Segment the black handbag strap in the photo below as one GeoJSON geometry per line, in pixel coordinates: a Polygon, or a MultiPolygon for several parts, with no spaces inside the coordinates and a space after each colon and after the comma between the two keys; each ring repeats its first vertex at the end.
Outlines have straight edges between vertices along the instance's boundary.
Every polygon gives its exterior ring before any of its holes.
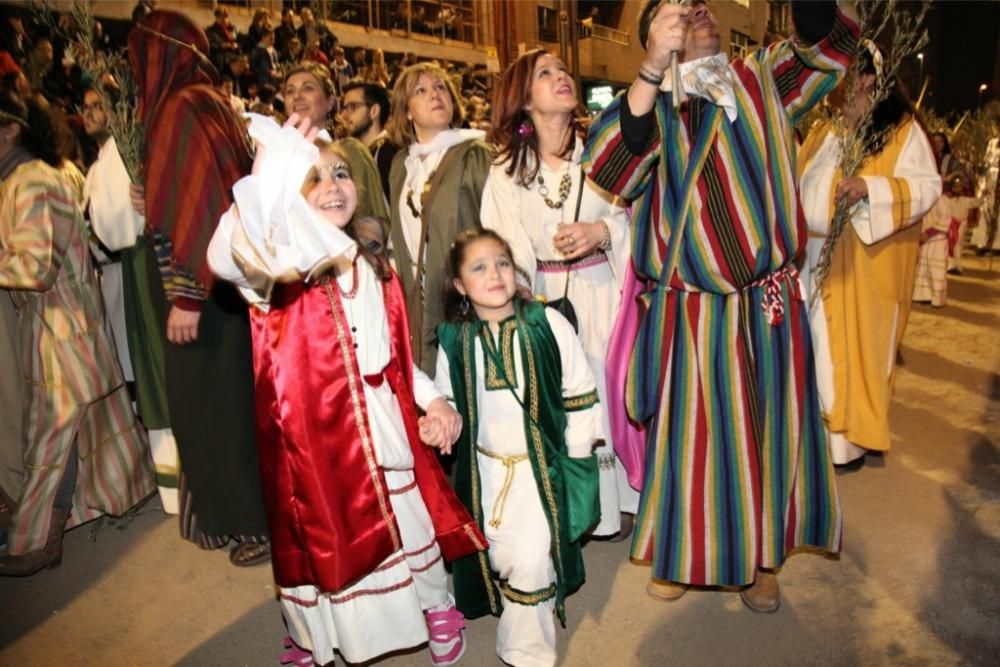
{"type": "MultiPolygon", "coordinates": [[[[580,184],[578,190],[573,221],[578,223],[581,209],[583,192],[586,184],[586,177],[582,164],[580,170],[580,184]]],[[[573,262],[568,262],[566,266],[566,278],[564,290],[563,299],[567,298],[573,262]]]]}

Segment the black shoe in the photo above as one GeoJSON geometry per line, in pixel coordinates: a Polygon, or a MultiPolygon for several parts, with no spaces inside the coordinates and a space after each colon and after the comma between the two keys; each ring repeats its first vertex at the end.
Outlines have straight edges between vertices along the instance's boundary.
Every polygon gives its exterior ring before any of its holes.
{"type": "Polygon", "coordinates": [[[271,554],[270,542],[258,543],[248,543],[244,542],[239,544],[230,551],[229,558],[232,564],[239,567],[248,567],[264,563],[270,560],[271,554]]]}
{"type": "Polygon", "coordinates": [[[621,542],[629,538],[633,530],[634,524],[634,519],[635,515],[630,513],[621,512],[620,517],[620,531],[607,539],[608,542],[621,542]]]}
{"type": "Polygon", "coordinates": [[[860,470],[865,465],[865,456],[863,455],[845,464],[835,464],[834,469],[837,474],[846,474],[860,470]]]}

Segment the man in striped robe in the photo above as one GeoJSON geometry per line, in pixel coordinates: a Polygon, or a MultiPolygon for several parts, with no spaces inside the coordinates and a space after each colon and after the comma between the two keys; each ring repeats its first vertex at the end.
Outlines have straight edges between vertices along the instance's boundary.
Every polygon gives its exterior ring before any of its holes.
{"type": "Polygon", "coordinates": [[[230,551],[230,562],[241,567],[269,560],[268,530],[261,491],[256,448],[250,325],[246,305],[232,286],[215,281],[206,259],[207,247],[220,218],[232,203],[231,187],[251,169],[250,143],[241,121],[215,87],[217,75],[207,60],[208,41],[203,31],[180,13],[158,10],[147,15],[130,31],[128,53],[138,92],[137,114],[144,128],[146,244],[145,275],[137,275],[138,288],[157,318],[151,336],[164,336],[162,386],[180,459],[179,508],[181,535],[205,548],[219,548],[233,540],[238,544],[230,551]]]}
{"type": "Polygon", "coordinates": [[[585,163],[590,176],[605,189],[633,201],[633,255],[641,291],[641,317],[632,350],[625,397],[630,418],[646,427],[647,437],[640,512],[632,546],[633,561],[653,565],[648,592],[657,599],[677,599],[689,585],[745,586],[743,601],[757,611],[776,611],[780,602],[775,571],[794,547],[809,545],[837,553],[841,545],[841,515],[819,408],[807,314],[794,261],[806,244],[807,232],[796,191],[793,123],[838,84],[855,48],[858,25],[833,2],[792,2],[798,36],[729,63],[721,52],[717,23],[703,0],[687,6],[651,2],[642,15],[639,34],[647,55],[631,88],[612,102],[592,126],[585,163]],[[676,87],[667,70],[673,51],[681,57],[680,76],[689,100],[675,107],[671,98],[676,87]]]}

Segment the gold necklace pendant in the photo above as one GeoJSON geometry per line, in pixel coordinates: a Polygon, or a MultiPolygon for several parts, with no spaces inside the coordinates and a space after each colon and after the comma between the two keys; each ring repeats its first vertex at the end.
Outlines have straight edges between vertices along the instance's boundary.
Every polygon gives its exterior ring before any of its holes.
{"type": "Polygon", "coordinates": [[[420,199],[421,201],[421,210],[417,209],[413,199],[414,189],[411,187],[408,188],[407,193],[405,197],[405,201],[410,211],[415,219],[420,219],[422,212],[423,203],[424,199],[431,190],[431,182],[435,176],[436,170],[433,170],[428,176],[422,187],[420,199]]]}

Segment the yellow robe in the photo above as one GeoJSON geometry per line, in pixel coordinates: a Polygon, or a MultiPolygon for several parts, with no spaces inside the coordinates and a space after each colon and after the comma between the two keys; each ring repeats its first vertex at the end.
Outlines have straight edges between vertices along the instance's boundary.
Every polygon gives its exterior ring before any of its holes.
{"type": "MultiPolygon", "coordinates": [[[[890,444],[888,412],[894,378],[895,355],[909,316],[920,231],[918,221],[940,195],[940,180],[926,137],[918,124],[907,118],[891,134],[881,152],[868,160],[858,174],[868,185],[869,197],[857,206],[836,247],[821,299],[811,313],[823,410],[828,430],[863,448],[888,451],[890,444]]],[[[835,186],[842,178],[837,159],[839,153],[829,123],[812,131],[800,151],[798,163],[804,209],[810,233],[803,278],[811,294],[811,273],[826,236],[835,207],[835,186]]]]}

